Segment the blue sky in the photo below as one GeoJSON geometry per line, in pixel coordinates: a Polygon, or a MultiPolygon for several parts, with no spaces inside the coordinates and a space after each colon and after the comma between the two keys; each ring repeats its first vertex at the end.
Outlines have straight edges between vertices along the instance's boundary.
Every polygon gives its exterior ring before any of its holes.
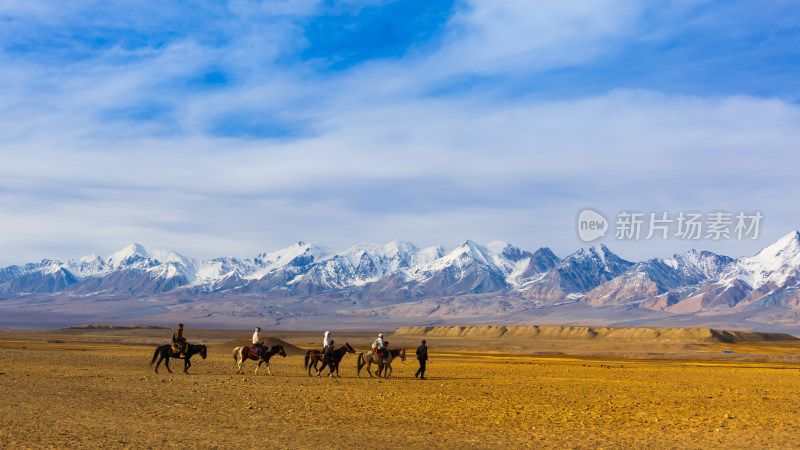
{"type": "Polygon", "coordinates": [[[797,168],[800,164],[800,6],[796,2],[688,1],[661,3],[626,1],[341,1],[119,2],[77,1],[68,4],[34,1],[0,3],[0,265],[112,252],[132,242],[200,257],[227,255],[248,257],[304,239],[341,249],[363,241],[408,240],[420,246],[501,239],[530,250],[548,245],[562,257],[585,244],[576,239],[575,218],[581,208],[592,207],[612,217],[619,211],[761,211],[765,218],[757,241],[604,241],[613,250],[634,261],[696,247],[735,256],[750,255],[776,238],[799,228],[797,168]]]}

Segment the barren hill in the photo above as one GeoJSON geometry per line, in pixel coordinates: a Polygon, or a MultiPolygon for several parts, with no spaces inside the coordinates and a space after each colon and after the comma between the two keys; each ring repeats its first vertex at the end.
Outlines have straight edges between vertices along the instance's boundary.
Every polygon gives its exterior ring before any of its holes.
{"type": "Polygon", "coordinates": [[[503,340],[507,339],[530,338],[540,340],[602,340],[625,341],[649,341],[692,344],[713,343],[759,342],[798,339],[788,334],[745,331],[735,331],[706,328],[665,328],[566,326],[511,326],[478,325],[474,326],[435,326],[401,327],[393,335],[403,337],[425,337],[448,338],[465,337],[503,340]]]}

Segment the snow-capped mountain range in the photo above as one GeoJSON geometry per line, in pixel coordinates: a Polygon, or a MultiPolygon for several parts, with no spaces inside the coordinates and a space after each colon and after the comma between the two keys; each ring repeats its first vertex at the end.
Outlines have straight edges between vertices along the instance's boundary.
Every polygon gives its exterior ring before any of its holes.
{"type": "Polygon", "coordinates": [[[795,230],[753,256],[736,259],[704,251],[693,251],[671,257],[634,263],[621,258],[603,245],[581,249],[561,260],[546,247],[530,252],[497,240],[481,246],[469,240],[450,250],[440,247],[419,248],[408,242],[393,241],[383,245],[363,243],[339,252],[315,244],[300,242],[282,250],[259,254],[250,260],[225,257],[203,260],[188,258],[173,251],[147,249],[135,243],[105,258],[93,255],[64,262],[48,260],[0,269],[0,313],[14,317],[15,312],[87,319],[97,309],[100,319],[168,320],[186,315],[210,323],[228,323],[244,316],[286,325],[315,320],[387,320],[398,323],[507,322],[517,319],[578,310],[582,318],[624,317],[623,312],[636,320],[696,319],[703,317],[727,317],[759,324],[793,324],[800,316],[800,233],[795,230]]]}

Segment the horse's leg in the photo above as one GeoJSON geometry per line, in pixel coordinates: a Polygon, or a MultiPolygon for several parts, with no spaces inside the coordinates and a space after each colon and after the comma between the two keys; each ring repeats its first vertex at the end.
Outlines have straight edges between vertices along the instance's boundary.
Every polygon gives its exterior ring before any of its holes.
{"type": "Polygon", "coordinates": [[[375,375],[376,377],[380,377],[381,376],[383,367],[381,362],[375,362],[375,363],[377,367],[375,371],[375,375]]]}
{"type": "Polygon", "coordinates": [[[169,366],[169,362],[170,358],[168,354],[164,360],[164,364],[167,369],[169,373],[173,373],[172,372],[169,366]]]}
{"type": "Polygon", "coordinates": [[[266,361],[266,366],[268,371],[268,375],[272,375],[269,361],[266,361]]]}
{"type": "Polygon", "coordinates": [[[371,371],[371,366],[372,362],[371,358],[370,358],[366,360],[366,368],[365,366],[366,372],[371,376],[369,377],[373,378],[373,375],[371,371]]]}
{"type": "Polygon", "coordinates": [[[188,374],[188,370],[191,366],[190,357],[187,356],[185,359],[185,363],[184,372],[186,374],[188,374]]]}
{"type": "Polygon", "coordinates": [[[317,371],[316,376],[319,377],[321,376],[321,370],[325,368],[327,364],[324,360],[322,363],[322,364],[318,370],[317,368],[317,371]]]}
{"type": "Polygon", "coordinates": [[[257,366],[254,372],[257,375],[260,367],[263,362],[263,360],[259,359],[258,362],[257,366]]]}
{"type": "Polygon", "coordinates": [[[158,373],[158,368],[164,358],[163,354],[158,356],[160,357],[159,358],[156,364],[155,369],[155,373],[158,373]]]}
{"type": "Polygon", "coordinates": [[[319,361],[315,361],[316,376],[321,376],[321,370],[325,368],[326,364],[324,361],[324,360],[317,360],[319,361]],[[321,365],[318,367],[317,368],[317,363],[319,362],[321,361],[321,365]]]}

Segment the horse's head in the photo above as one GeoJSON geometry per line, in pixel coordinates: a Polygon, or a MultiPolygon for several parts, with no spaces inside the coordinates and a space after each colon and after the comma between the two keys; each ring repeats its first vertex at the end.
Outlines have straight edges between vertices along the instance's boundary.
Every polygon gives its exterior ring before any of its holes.
{"type": "Polygon", "coordinates": [[[204,345],[201,346],[200,354],[203,359],[206,359],[207,355],[207,347],[204,345]]]}
{"type": "Polygon", "coordinates": [[[278,345],[273,348],[280,356],[285,357],[287,356],[285,351],[282,345],[278,345]]]}
{"type": "Polygon", "coordinates": [[[353,347],[349,345],[350,344],[346,342],[345,345],[346,351],[349,353],[356,353],[356,352],[353,347]]]}

